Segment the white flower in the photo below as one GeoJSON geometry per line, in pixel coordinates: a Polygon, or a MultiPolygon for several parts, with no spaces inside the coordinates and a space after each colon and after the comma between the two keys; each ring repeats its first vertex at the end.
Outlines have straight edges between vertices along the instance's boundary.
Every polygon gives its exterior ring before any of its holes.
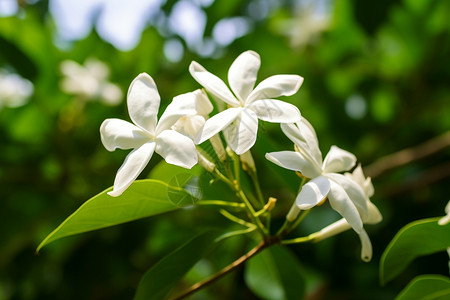
{"type": "Polygon", "coordinates": [[[130,117],[134,124],[118,119],[108,119],[103,122],[100,129],[102,142],[107,150],[113,151],[117,148],[124,149],[134,149],[126,158],[123,164],[118,171],[114,183],[114,189],[107,194],[114,196],[119,196],[126,190],[142,171],[149,161],[155,151],[159,154],[169,163],[189,169],[197,163],[197,153],[194,142],[186,136],[170,128],[180,118],[187,114],[196,114],[195,109],[189,106],[185,107],[174,105],[166,110],[157,123],[157,115],[160,103],[160,97],[153,79],[145,72],[136,77],[130,86],[127,97],[127,104],[130,117]]]}
{"type": "Polygon", "coordinates": [[[17,74],[11,73],[0,69],[0,109],[2,106],[11,107],[18,107],[24,105],[33,92],[34,88],[33,84],[28,80],[23,78],[17,74]]]}
{"type": "Polygon", "coordinates": [[[306,177],[311,179],[303,187],[296,199],[296,205],[298,209],[303,210],[309,209],[321,203],[327,196],[333,209],[340,213],[354,229],[358,234],[363,230],[363,224],[361,219],[360,212],[367,213],[367,207],[366,198],[362,189],[356,182],[343,175],[337,173],[351,169],[356,163],[356,157],[351,153],[334,146],[333,145],[323,161],[321,153],[318,146],[318,141],[314,129],[307,120],[303,118],[295,124],[281,124],[282,131],[295,143],[296,151],[286,151],[267,153],[266,158],[272,162],[284,168],[300,172],[306,177]]]}
{"type": "Polygon", "coordinates": [[[199,89],[199,90],[174,97],[172,102],[167,109],[184,111],[187,114],[178,119],[172,127],[172,129],[177,131],[193,139],[194,139],[204,125],[206,120],[213,109],[212,105],[204,91],[199,89]]]}
{"type": "Polygon", "coordinates": [[[94,100],[98,99],[109,105],[115,105],[121,102],[122,96],[122,91],[118,86],[108,81],[109,71],[108,66],[104,63],[95,59],[91,58],[81,65],[74,61],[66,60],[61,63],[61,71],[65,77],[61,81],[61,88],[64,92],[81,96],[87,100],[94,100]]]}
{"type": "Polygon", "coordinates": [[[449,201],[445,208],[445,211],[447,215],[441,218],[438,222],[439,225],[445,225],[449,223],[450,223],[450,201],[449,201]]]}
{"type": "MultiPolygon", "coordinates": [[[[361,166],[359,165],[352,173],[345,173],[345,176],[357,183],[363,190],[366,198],[367,211],[360,211],[361,218],[364,224],[374,224],[378,223],[382,220],[382,216],[378,209],[369,199],[373,194],[374,190],[370,178],[365,178],[361,166]]],[[[338,234],[351,228],[350,224],[348,223],[346,219],[342,219],[333,223],[314,234],[315,241],[319,241],[338,234]]],[[[363,261],[370,261],[372,257],[372,245],[369,237],[363,228],[360,233],[358,233],[362,246],[361,253],[361,257],[363,261]]]]}
{"type": "Polygon", "coordinates": [[[260,57],[255,51],[246,51],[237,57],[230,67],[228,74],[228,79],[232,92],[221,79],[212,74],[196,62],[192,62],[189,68],[191,75],[210,93],[216,98],[222,100],[230,107],[207,120],[202,130],[196,138],[196,143],[201,143],[223,130],[228,144],[235,153],[240,155],[247,151],[255,144],[258,127],[258,119],[278,123],[292,123],[300,120],[300,112],[294,105],[278,100],[271,99],[280,96],[290,96],[297,92],[303,82],[303,78],[297,75],[277,75],[269,77],[260,83],[254,88],[258,71],[260,66],[260,57]]]}

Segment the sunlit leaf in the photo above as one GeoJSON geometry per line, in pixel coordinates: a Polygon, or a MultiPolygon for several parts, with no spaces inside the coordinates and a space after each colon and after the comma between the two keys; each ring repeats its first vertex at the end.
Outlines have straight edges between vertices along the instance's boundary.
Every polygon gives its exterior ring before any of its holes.
{"type": "Polygon", "coordinates": [[[196,236],[166,256],[149,269],[140,281],[135,297],[136,300],[144,299],[149,300],[153,299],[157,300],[164,299],[171,290],[195,264],[211,250],[215,244],[215,239],[219,233],[217,232],[207,232],[196,236]]]}
{"type": "Polygon", "coordinates": [[[138,180],[133,183],[120,197],[112,197],[106,194],[113,189],[111,187],[85,202],[84,204],[65,220],[51,233],[41,242],[37,249],[37,252],[44,246],[55,240],[68,236],[111,226],[171,211],[180,208],[173,200],[190,196],[184,191],[170,186],[163,182],[155,180],[138,180]]]}
{"type": "Polygon", "coordinates": [[[250,260],[246,265],[245,274],[245,281],[247,285],[255,294],[263,299],[277,300],[298,299],[302,299],[305,288],[304,272],[302,267],[295,256],[285,246],[273,246],[263,251],[250,260]]]}
{"type": "Polygon", "coordinates": [[[417,257],[443,251],[450,246],[450,224],[442,226],[437,224],[438,218],[432,218],[413,222],[403,227],[396,235],[387,247],[381,259],[380,266],[380,279],[382,284],[386,283],[394,278],[400,273],[417,257]]]}
{"type": "Polygon", "coordinates": [[[447,277],[439,275],[422,275],[415,278],[408,284],[406,288],[402,290],[395,300],[443,300],[450,299],[450,279],[447,277]]]}

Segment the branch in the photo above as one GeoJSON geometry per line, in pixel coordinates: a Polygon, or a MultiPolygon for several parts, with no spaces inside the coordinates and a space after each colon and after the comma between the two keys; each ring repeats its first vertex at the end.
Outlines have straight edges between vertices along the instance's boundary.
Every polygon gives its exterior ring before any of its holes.
{"type": "Polygon", "coordinates": [[[445,133],[428,141],[417,146],[405,149],[400,151],[380,158],[370,165],[364,168],[364,171],[366,175],[373,178],[378,176],[390,170],[395,168],[426,157],[435,153],[450,146],[450,131],[445,133]]]}
{"type": "Polygon", "coordinates": [[[270,245],[271,244],[263,240],[256,246],[247,253],[236,260],[232,263],[210,277],[193,285],[181,294],[170,299],[173,300],[178,300],[188,296],[205,287],[217,280],[221,277],[227,274],[243,264],[252,257],[270,245]]]}

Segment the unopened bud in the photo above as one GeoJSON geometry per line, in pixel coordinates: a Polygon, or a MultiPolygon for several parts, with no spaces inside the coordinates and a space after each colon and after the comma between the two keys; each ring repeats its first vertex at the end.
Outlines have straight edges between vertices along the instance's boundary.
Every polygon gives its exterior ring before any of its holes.
{"type": "Polygon", "coordinates": [[[249,150],[244,153],[240,155],[240,159],[242,164],[242,167],[244,171],[248,171],[254,173],[256,173],[256,167],[251,153],[250,150],[249,150]]]}
{"type": "Polygon", "coordinates": [[[273,197],[269,197],[268,201],[264,207],[264,210],[267,211],[271,211],[274,207],[277,201],[277,199],[273,197]]]}
{"type": "Polygon", "coordinates": [[[198,158],[198,162],[203,168],[209,172],[213,172],[215,168],[215,164],[210,161],[211,160],[207,159],[203,150],[204,149],[202,149],[198,147],[197,150],[198,158]]]}
{"type": "Polygon", "coordinates": [[[210,138],[210,142],[220,161],[224,162],[226,159],[226,154],[225,150],[223,146],[222,140],[221,140],[219,135],[217,134],[210,138]]]}
{"type": "Polygon", "coordinates": [[[292,222],[295,221],[295,220],[299,214],[301,210],[296,204],[295,201],[294,203],[291,207],[291,208],[286,216],[286,218],[288,222],[292,222]]]}

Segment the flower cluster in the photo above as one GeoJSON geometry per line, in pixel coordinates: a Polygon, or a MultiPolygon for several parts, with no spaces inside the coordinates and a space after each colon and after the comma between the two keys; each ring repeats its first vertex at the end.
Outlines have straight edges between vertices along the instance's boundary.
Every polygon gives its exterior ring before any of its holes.
{"type": "Polygon", "coordinates": [[[300,173],[305,179],[293,206],[286,218],[288,223],[296,220],[300,211],[309,209],[324,202],[328,198],[331,207],[344,218],[314,234],[314,240],[320,240],[348,229],[353,228],[360,237],[362,244],[362,256],[364,260],[370,260],[372,253],[370,241],[363,227],[364,224],[373,224],[381,221],[381,214],[369,199],[374,193],[370,178],[365,178],[361,166],[357,166],[352,173],[348,173],[356,164],[356,157],[351,153],[333,145],[323,160],[316,134],[312,126],[300,113],[297,107],[289,103],[274,99],[283,96],[295,95],[304,79],[297,75],[277,75],[269,77],[256,85],[257,75],[260,65],[260,57],[255,51],[246,51],[237,57],[229,69],[228,78],[229,88],[223,81],[196,62],[192,62],[189,68],[191,75],[204,89],[176,96],[157,121],[157,115],[160,103],[160,97],[155,83],[149,75],[142,73],[131,83],[127,97],[128,110],[132,123],[117,119],[106,119],[100,129],[102,142],[109,151],[119,149],[132,149],[117,173],[110,196],[119,196],[130,186],[148,163],[155,151],[169,163],[186,168],[190,168],[199,163],[212,173],[214,165],[203,157],[201,150],[197,145],[209,140],[213,146],[217,144],[218,134],[222,132],[229,148],[243,160],[250,161],[249,151],[256,142],[259,120],[281,124],[281,130],[294,144],[295,151],[270,152],[265,155],[268,160],[284,168],[300,173]],[[218,113],[210,117],[213,107],[206,92],[219,102],[223,102],[227,105],[218,113]]]}
{"type": "Polygon", "coordinates": [[[19,74],[12,73],[4,69],[0,69],[0,108],[4,106],[7,107],[18,107],[24,105],[32,94],[34,90],[33,84],[28,80],[18,75],[19,74]]]}
{"type": "Polygon", "coordinates": [[[99,100],[108,105],[115,105],[120,103],[122,98],[122,91],[117,85],[112,83],[107,80],[109,75],[109,67],[104,63],[94,58],[90,58],[85,61],[84,65],[81,65],[74,61],[70,60],[63,61],[60,66],[61,71],[64,76],[60,83],[60,86],[63,91],[69,94],[77,95],[84,100],[99,100]]]}

